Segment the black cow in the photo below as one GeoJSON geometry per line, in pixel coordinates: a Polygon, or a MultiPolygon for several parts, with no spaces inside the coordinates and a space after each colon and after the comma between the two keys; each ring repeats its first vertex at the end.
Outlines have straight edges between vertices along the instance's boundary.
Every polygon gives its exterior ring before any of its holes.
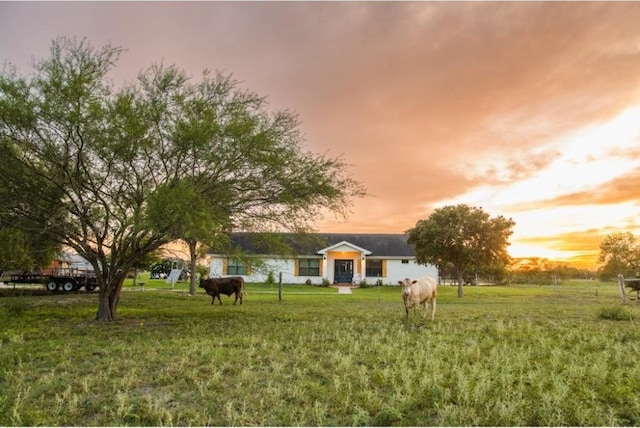
{"type": "Polygon", "coordinates": [[[227,277],[223,278],[214,278],[200,279],[199,287],[205,289],[206,293],[212,296],[212,300],[211,304],[214,304],[216,296],[222,306],[220,294],[224,294],[230,296],[235,293],[235,297],[234,306],[239,299],[241,305],[242,303],[244,288],[244,281],[242,277],[227,277]]]}

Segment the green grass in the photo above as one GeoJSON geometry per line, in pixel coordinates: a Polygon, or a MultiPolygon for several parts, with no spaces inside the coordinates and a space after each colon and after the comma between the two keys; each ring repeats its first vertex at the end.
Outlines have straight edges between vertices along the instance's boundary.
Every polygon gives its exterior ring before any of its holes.
{"type": "Polygon", "coordinates": [[[640,306],[634,301],[622,307],[615,283],[573,282],[558,286],[466,287],[464,299],[457,298],[454,287],[441,287],[435,322],[413,310],[407,322],[398,287],[356,289],[348,296],[329,288],[285,285],[282,302],[278,301],[277,286],[249,284],[245,304],[232,306],[233,299],[223,296],[223,305],[213,304],[200,288],[193,298],[186,293],[188,286],[177,283],[174,288],[161,281],[145,284],[145,292],[128,285],[123,289],[117,320],[106,324],[93,321],[97,308],[97,294],[0,297],[0,425],[96,426],[127,425],[323,426],[508,425],[599,425],[640,425],[640,306]]]}

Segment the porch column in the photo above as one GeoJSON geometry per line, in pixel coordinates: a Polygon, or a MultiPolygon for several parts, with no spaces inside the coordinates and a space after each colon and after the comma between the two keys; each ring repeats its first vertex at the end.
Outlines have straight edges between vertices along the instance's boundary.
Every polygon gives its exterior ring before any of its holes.
{"type": "Polygon", "coordinates": [[[322,261],[321,260],[322,266],[322,278],[325,279],[329,280],[330,284],[332,281],[329,279],[328,274],[328,258],[327,254],[323,254],[322,261]]]}

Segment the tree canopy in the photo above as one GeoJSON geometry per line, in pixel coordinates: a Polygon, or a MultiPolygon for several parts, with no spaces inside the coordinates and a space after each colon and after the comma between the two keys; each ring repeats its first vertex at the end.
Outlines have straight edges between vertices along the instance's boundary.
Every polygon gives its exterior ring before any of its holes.
{"type": "Polygon", "coordinates": [[[418,221],[415,226],[407,231],[409,243],[415,245],[416,259],[419,263],[427,263],[434,264],[439,267],[450,265],[453,269],[458,279],[458,296],[463,297],[464,274],[478,270],[508,265],[510,257],[507,251],[508,239],[511,235],[515,222],[502,216],[492,217],[480,208],[460,204],[453,206],[446,206],[435,210],[428,219],[418,221]]]}
{"type": "Polygon", "coordinates": [[[25,224],[25,229],[22,229],[8,225],[0,227],[0,272],[20,270],[35,270],[43,266],[50,264],[60,249],[60,246],[49,240],[47,236],[37,232],[36,227],[28,227],[25,224]]]}
{"type": "MultiPolygon", "coordinates": [[[[0,200],[2,204],[0,208],[0,271],[35,270],[43,266],[49,265],[61,248],[60,244],[50,232],[50,228],[35,218],[25,216],[23,210],[24,206],[11,199],[11,195],[17,190],[11,188],[4,183],[0,182],[0,200]]],[[[43,191],[57,192],[43,180],[26,173],[24,165],[18,163],[6,162],[13,157],[13,147],[8,147],[0,139],[0,150],[3,150],[3,163],[2,168],[6,174],[23,178],[20,188],[23,197],[31,197],[36,198],[43,191]]],[[[46,200],[40,200],[41,209],[53,212],[57,209],[55,204],[48,204],[46,200]]]]}
{"type": "Polygon", "coordinates": [[[298,115],[288,111],[269,112],[264,98],[243,89],[230,76],[205,71],[197,82],[175,66],[154,65],[141,72],[136,80],[117,89],[108,76],[123,50],[109,45],[97,49],[85,40],[61,38],[52,43],[50,57],[36,63],[32,75],[22,76],[9,65],[0,74],[0,147],[6,155],[0,169],[0,181],[4,187],[8,203],[0,209],[0,218],[20,217],[40,226],[57,243],[71,248],[90,262],[96,272],[100,289],[97,320],[114,320],[125,273],[147,254],[175,239],[205,241],[224,230],[303,230],[311,228],[315,216],[327,208],[344,215],[353,198],[365,194],[362,186],[346,174],[346,165],[341,158],[331,158],[303,150],[298,115]]]}
{"type": "Polygon", "coordinates": [[[614,232],[604,237],[600,245],[599,262],[603,264],[600,269],[600,275],[601,279],[608,279],[615,278],[619,273],[626,277],[635,277],[638,273],[640,266],[640,245],[638,245],[633,234],[629,232],[614,232]]]}

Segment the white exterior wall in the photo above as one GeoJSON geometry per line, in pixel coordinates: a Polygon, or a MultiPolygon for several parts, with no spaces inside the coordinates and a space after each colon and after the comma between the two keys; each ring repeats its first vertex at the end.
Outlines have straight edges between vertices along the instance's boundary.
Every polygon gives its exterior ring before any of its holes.
{"type": "MultiPolygon", "coordinates": [[[[251,274],[242,276],[246,282],[259,283],[264,283],[268,277],[269,271],[273,272],[275,280],[278,283],[280,271],[283,275],[283,283],[290,284],[305,284],[308,279],[315,285],[322,285],[323,277],[328,279],[331,284],[334,278],[333,257],[329,257],[329,260],[324,260],[324,265],[322,269],[323,276],[294,276],[295,270],[295,259],[261,259],[264,264],[261,268],[252,267],[251,274]]],[[[409,259],[409,263],[402,263],[402,259],[386,259],[386,277],[381,278],[384,285],[396,285],[398,281],[408,278],[415,278],[429,276],[438,281],[438,269],[432,265],[419,265],[413,259],[409,259]]],[[[213,277],[228,276],[223,274],[223,256],[212,256],[209,275],[213,277]]],[[[366,277],[367,284],[374,285],[378,279],[377,277],[366,277]]],[[[362,264],[363,270],[366,265],[366,259],[362,264]]],[[[319,263],[323,265],[323,259],[319,263]]]]}
{"type": "Polygon", "coordinates": [[[251,273],[252,274],[244,277],[247,282],[265,283],[270,272],[272,272],[276,284],[279,280],[279,274],[282,273],[283,279],[283,283],[287,283],[289,284],[296,283],[296,277],[294,277],[295,265],[295,261],[292,259],[261,259],[261,261],[264,265],[257,267],[252,267],[251,273]]]}
{"type": "Polygon", "coordinates": [[[222,275],[223,269],[223,258],[216,256],[215,256],[211,258],[211,260],[209,273],[209,277],[220,277],[224,275],[222,275]]]}
{"type": "MultiPolygon", "coordinates": [[[[279,274],[283,273],[283,283],[288,284],[305,284],[306,280],[311,279],[312,284],[320,285],[322,282],[322,277],[300,277],[294,276],[295,270],[295,260],[291,259],[261,259],[262,267],[251,266],[251,275],[241,275],[246,282],[255,283],[262,283],[266,282],[270,271],[273,272],[275,282],[279,282],[279,274]]],[[[228,276],[230,275],[223,275],[223,258],[220,256],[214,256],[212,259],[209,273],[210,277],[215,277],[228,276]]]]}
{"type": "MultiPolygon", "coordinates": [[[[408,278],[413,279],[426,276],[433,277],[437,283],[439,274],[436,267],[432,265],[421,265],[416,263],[414,259],[409,259],[409,263],[402,263],[402,259],[387,259],[387,265],[386,278],[382,278],[384,285],[397,285],[398,281],[408,278]]],[[[367,282],[374,285],[378,278],[367,278],[367,282]]]]}

